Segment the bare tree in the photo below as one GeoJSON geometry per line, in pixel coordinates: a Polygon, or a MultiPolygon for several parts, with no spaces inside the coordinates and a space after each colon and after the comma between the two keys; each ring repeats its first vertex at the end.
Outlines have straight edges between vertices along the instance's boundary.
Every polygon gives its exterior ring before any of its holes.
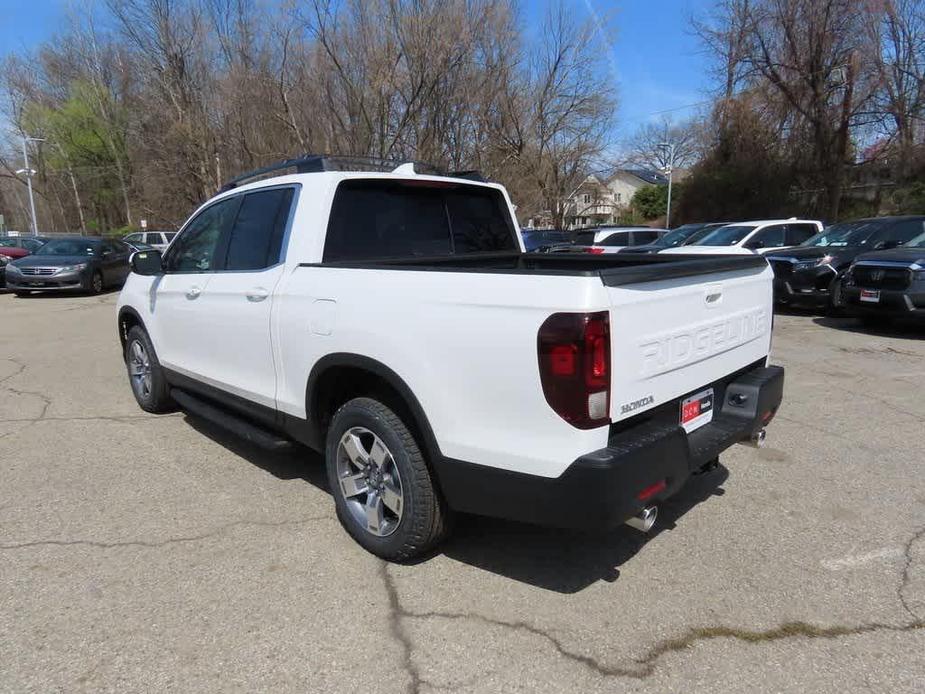
{"type": "Polygon", "coordinates": [[[670,159],[669,149],[661,145],[669,144],[674,147],[673,166],[688,169],[702,157],[707,145],[704,123],[698,118],[675,124],[669,117],[664,117],[660,121],[642,124],[625,145],[624,164],[651,170],[664,171],[669,167],[670,159]]]}

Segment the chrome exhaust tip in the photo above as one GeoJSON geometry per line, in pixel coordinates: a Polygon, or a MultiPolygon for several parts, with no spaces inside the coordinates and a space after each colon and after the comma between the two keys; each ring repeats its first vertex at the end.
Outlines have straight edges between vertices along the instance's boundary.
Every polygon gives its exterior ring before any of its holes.
{"type": "Polygon", "coordinates": [[[633,528],[642,532],[649,532],[655,523],[658,511],[657,506],[647,506],[638,514],[625,521],[626,524],[633,528]]]}
{"type": "Polygon", "coordinates": [[[754,448],[764,448],[766,437],[766,429],[762,429],[749,438],[740,442],[754,448]]]}

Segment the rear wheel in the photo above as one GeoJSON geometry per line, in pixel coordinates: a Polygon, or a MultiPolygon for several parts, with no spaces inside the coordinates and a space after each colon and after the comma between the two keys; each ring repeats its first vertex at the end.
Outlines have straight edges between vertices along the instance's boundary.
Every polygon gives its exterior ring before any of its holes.
{"type": "Polygon", "coordinates": [[[169,387],[149,337],[145,330],[139,326],[134,326],[128,333],[125,349],[125,360],[131,387],[137,403],[143,410],[153,413],[164,413],[177,409],[169,394],[169,387]]]}
{"type": "Polygon", "coordinates": [[[447,529],[448,511],[437,489],[417,441],[405,424],[388,406],[374,399],[362,397],[348,401],[336,412],[328,431],[326,445],[326,463],[329,483],[335,502],[339,520],[350,535],[369,552],[390,561],[404,561],[425,553],[443,539],[447,529]]]}

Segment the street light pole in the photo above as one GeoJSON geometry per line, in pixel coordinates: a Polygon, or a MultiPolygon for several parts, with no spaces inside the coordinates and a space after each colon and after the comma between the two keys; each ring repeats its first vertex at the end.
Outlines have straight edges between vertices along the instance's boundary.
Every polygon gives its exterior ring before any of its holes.
{"type": "Polygon", "coordinates": [[[668,173],[668,189],[665,227],[670,229],[670,212],[672,188],[672,176],[675,151],[675,144],[666,142],[658,144],[658,147],[667,150],[668,154],[667,175],[668,173]]]}
{"type": "Polygon", "coordinates": [[[31,215],[33,237],[38,235],[37,220],[32,185],[32,178],[36,172],[30,168],[28,158],[28,150],[27,143],[44,141],[44,138],[33,138],[23,134],[22,142],[23,148],[24,168],[16,172],[18,174],[22,173],[26,176],[31,215]]]}

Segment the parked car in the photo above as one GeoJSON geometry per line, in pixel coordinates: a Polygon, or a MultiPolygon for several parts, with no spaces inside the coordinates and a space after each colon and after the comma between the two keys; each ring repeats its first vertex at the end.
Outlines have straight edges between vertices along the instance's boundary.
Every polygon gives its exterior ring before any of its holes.
{"type": "Polygon", "coordinates": [[[845,276],[843,293],[845,309],[867,322],[887,322],[894,318],[911,318],[925,320],[925,217],[906,220],[905,225],[917,225],[921,233],[897,248],[863,253],[857,256],[845,276]]]}
{"type": "Polygon", "coordinates": [[[0,247],[9,248],[17,248],[25,250],[28,253],[35,253],[48,239],[48,237],[34,236],[0,236],[0,247]]]}
{"type": "Polygon", "coordinates": [[[801,244],[823,229],[823,224],[816,220],[801,220],[793,218],[786,220],[763,220],[733,223],[717,228],[693,244],[686,246],[663,249],[659,254],[765,254],[801,244]]]}
{"type": "Polygon", "coordinates": [[[348,533],[370,552],[389,560],[404,560],[425,552],[445,535],[449,513],[461,511],[566,527],[603,528],[626,522],[645,530],[655,521],[656,507],[734,442],[759,443],[782,398],[783,369],[767,365],[771,334],[771,270],[757,255],[699,260],[525,253],[505,188],[473,178],[417,174],[409,163],[390,172],[346,171],[343,160],[309,157],[277,165],[300,173],[243,183],[268,169],[235,180],[195,212],[165,253],[139,251],[118,302],[118,326],[131,387],[140,408],[153,413],[181,407],[269,448],[297,440],[323,453],[338,517],[348,533]]]}
{"type": "Polygon", "coordinates": [[[774,291],[776,303],[838,310],[842,305],[843,276],[858,255],[875,250],[889,250],[909,242],[921,233],[923,217],[895,217],[863,218],[830,226],[798,247],[765,256],[775,272],[774,291]]]}
{"type": "Polygon", "coordinates": [[[93,293],[100,293],[105,287],[122,284],[129,272],[130,248],[124,242],[90,237],[63,237],[50,240],[41,247],[37,253],[7,263],[6,274],[7,286],[19,296],[24,296],[34,291],[81,291],[93,293]]]}
{"type": "Polygon", "coordinates": [[[130,241],[123,240],[124,243],[129,246],[132,251],[138,251],[159,250],[155,248],[155,247],[143,242],[134,240],[130,241]]]}
{"type": "Polygon", "coordinates": [[[177,232],[169,231],[146,231],[144,232],[136,232],[126,235],[122,240],[127,243],[134,244],[135,242],[144,243],[163,252],[175,236],[177,232]]]}
{"type": "Polygon", "coordinates": [[[570,232],[555,230],[539,230],[521,229],[521,235],[526,252],[531,252],[556,246],[567,245],[571,243],[571,236],[570,232]]]}
{"type": "Polygon", "coordinates": [[[5,286],[5,282],[6,266],[13,260],[26,256],[30,253],[23,248],[17,247],[0,246],[0,287],[5,286]]]}
{"type": "Polygon", "coordinates": [[[645,245],[622,248],[619,253],[656,253],[666,248],[670,248],[690,245],[695,243],[715,229],[728,224],[728,222],[692,223],[682,225],[662,235],[656,240],[645,245]]]}
{"type": "Polygon", "coordinates": [[[640,246],[652,243],[656,241],[669,231],[664,229],[645,227],[599,227],[590,229],[573,232],[573,249],[566,249],[558,248],[554,250],[570,250],[595,254],[616,253],[628,247],[640,246]]]}

